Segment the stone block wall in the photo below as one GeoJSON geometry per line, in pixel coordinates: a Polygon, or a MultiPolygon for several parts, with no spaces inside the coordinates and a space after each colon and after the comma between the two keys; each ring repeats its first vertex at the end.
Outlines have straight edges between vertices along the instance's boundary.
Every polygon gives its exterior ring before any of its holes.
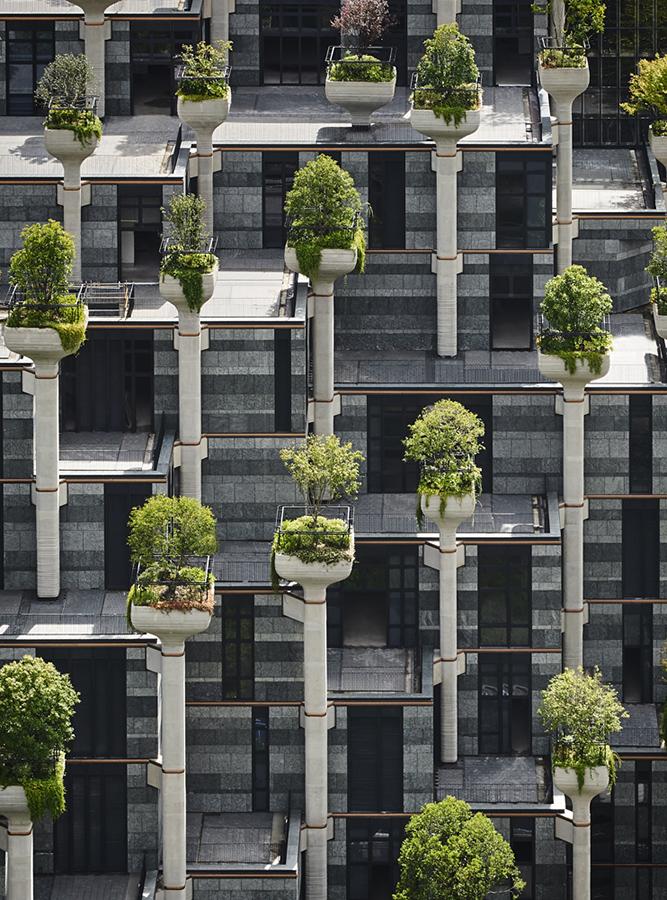
{"type": "Polygon", "coordinates": [[[126,116],[131,114],[131,78],[130,55],[130,22],[111,20],[111,39],[106,41],[106,63],[105,67],[106,89],[106,115],[126,116]]]}
{"type": "Polygon", "coordinates": [[[222,153],[222,169],[214,174],[213,199],[220,250],[236,250],[244,252],[262,247],[262,152],[228,151],[222,153]]]}
{"type": "Polygon", "coordinates": [[[600,279],[606,286],[614,302],[614,311],[618,312],[635,308],[649,302],[651,279],[644,270],[649,261],[652,245],[651,228],[661,220],[619,218],[579,219],[579,236],[573,243],[573,262],[585,266],[590,274],[600,279]]]}

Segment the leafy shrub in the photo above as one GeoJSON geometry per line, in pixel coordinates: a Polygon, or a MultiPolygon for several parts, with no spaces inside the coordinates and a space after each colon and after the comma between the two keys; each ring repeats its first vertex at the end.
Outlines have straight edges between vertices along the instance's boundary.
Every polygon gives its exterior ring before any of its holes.
{"type": "MultiPolygon", "coordinates": [[[[576,67],[576,63],[572,61],[575,57],[569,56],[570,62],[566,62],[571,51],[581,54],[581,65],[585,65],[584,45],[591,35],[604,31],[606,7],[604,0],[546,0],[546,2],[538,2],[533,5],[534,12],[548,15],[551,25],[549,32],[553,34],[557,48],[567,48],[564,63],[554,62],[555,66],[576,67]]],[[[542,65],[548,65],[544,60],[544,50],[541,59],[542,65]]]]}
{"type": "Polygon", "coordinates": [[[301,270],[308,277],[313,279],[317,276],[322,249],[357,249],[357,272],[363,271],[365,252],[365,235],[360,223],[362,204],[352,176],[344,170],[328,155],[321,154],[298,171],[295,176],[293,186],[286,196],[285,211],[290,223],[288,246],[294,247],[301,270]]]}
{"type": "Polygon", "coordinates": [[[341,60],[330,65],[328,72],[328,77],[331,81],[348,82],[365,82],[372,83],[391,82],[395,76],[397,70],[391,65],[383,63],[374,56],[366,54],[362,55],[349,53],[345,55],[341,60]]]}
{"type": "Polygon", "coordinates": [[[71,237],[57,221],[50,220],[45,224],[35,224],[25,227],[21,234],[23,247],[12,255],[9,270],[9,281],[23,295],[23,302],[12,308],[7,320],[9,327],[49,327],[58,332],[64,350],[75,353],[85,339],[85,307],[76,304],[76,298],[69,294],[69,285],[75,253],[74,243],[71,237]]]}
{"type": "Polygon", "coordinates": [[[350,442],[342,444],[336,435],[308,435],[303,444],[281,450],[280,457],[290,475],[304,498],[307,513],[315,520],[326,499],[330,504],[355,497],[360,487],[359,467],[363,457],[362,452],[353,450],[350,442]]]}
{"type": "Polygon", "coordinates": [[[605,315],[611,312],[613,304],[605,286],[597,278],[588,275],[583,266],[571,265],[562,274],[552,278],[547,284],[541,306],[541,311],[548,321],[550,328],[537,338],[538,345],[543,353],[559,356],[564,362],[568,371],[573,375],[579,360],[587,360],[592,372],[597,374],[601,371],[602,359],[612,345],[611,334],[601,327],[605,315]]]}
{"type": "Polygon", "coordinates": [[[653,133],[657,136],[667,135],[667,55],[661,57],[657,56],[653,59],[641,59],[638,63],[638,71],[630,75],[629,86],[629,101],[619,104],[622,110],[632,115],[646,114],[656,119],[652,126],[653,133]]]}
{"type": "Polygon", "coordinates": [[[50,109],[44,124],[47,128],[55,130],[69,130],[73,132],[82,146],[86,147],[95,139],[99,140],[102,135],[102,123],[98,116],[91,110],[63,109],[50,109]]]}
{"type": "Polygon", "coordinates": [[[283,523],[282,530],[275,533],[273,540],[271,558],[271,575],[274,589],[278,589],[279,581],[274,562],[276,552],[296,557],[305,563],[334,564],[344,559],[353,559],[353,550],[349,526],[342,519],[306,515],[283,523]]]}
{"type": "Polygon", "coordinates": [[[196,46],[186,45],[181,50],[181,58],[184,68],[181,82],[177,91],[177,96],[189,101],[198,102],[213,99],[223,99],[227,97],[230,91],[225,74],[225,69],[232,44],[228,41],[218,41],[212,45],[201,41],[196,46]]]}
{"type": "Polygon", "coordinates": [[[659,315],[667,315],[667,226],[662,225],[652,228],[653,246],[652,256],[645,270],[660,283],[651,290],[651,301],[657,305],[659,315]]]}
{"type": "Polygon", "coordinates": [[[341,39],[343,44],[360,51],[370,46],[381,39],[386,30],[393,24],[393,18],[390,14],[388,0],[343,0],[340,13],[331,22],[331,27],[341,32],[341,39]]]}
{"type": "Polygon", "coordinates": [[[179,281],[189,308],[194,312],[199,312],[204,302],[202,275],[212,271],[217,262],[217,258],[214,254],[202,251],[207,245],[209,236],[203,219],[206,207],[205,201],[192,194],[179,194],[172,196],[167,207],[160,210],[168,227],[170,240],[168,249],[162,260],[160,268],[162,277],[169,275],[179,281]]]}
{"type": "Polygon", "coordinates": [[[484,448],[480,441],[484,434],[484,425],[477,415],[469,411],[460,403],[450,400],[442,400],[425,409],[409,428],[409,435],[404,439],[405,454],[404,459],[417,462],[421,468],[418,489],[417,517],[421,528],[423,517],[419,500],[421,495],[441,497],[441,509],[445,508],[447,497],[479,493],[481,486],[481,470],[475,463],[475,456],[484,448]]]}
{"type": "Polygon", "coordinates": [[[468,803],[450,796],[437,803],[427,803],[418,814],[411,817],[406,826],[406,835],[399,854],[400,877],[393,900],[435,900],[439,898],[455,898],[459,900],[483,900],[497,892],[518,898],[524,886],[512,849],[486,816],[481,813],[473,814],[468,803]]]}
{"type": "Polygon", "coordinates": [[[417,87],[411,96],[414,109],[431,110],[437,118],[442,118],[447,123],[459,124],[465,116],[466,112],[479,108],[479,93],[477,86],[479,71],[475,61],[474,49],[466,36],[462,34],[456,24],[445,24],[437,28],[432,37],[424,42],[425,51],[417,66],[417,87]]]}
{"type": "Polygon", "coordinates": [[[80,697],[71,684],[69,676],[59,673],[55,666],[40,658],[25,656],[20,660],[6,664],[0,670],[0,786],[18,784],[24,787],[32,820],[37,822],[47,811],[55,818],[64,811],[63,754],[69,748],[74,736],[71,722],[80,697]]]}
{"type": "Polygon", "coordinates": [[[182,253],[173,251],[166,253],[161,263],[161,274],[164,281],[164,275],[169,275],[178,281],[182,289],[189,308],[194,312],[199,312],[204,302],[202,276],[211,272],[217,262],[217,257],[211,253],[182,253]]]}
{"type": "Polygon", "coordinates": [[[99,139],[102,135],[102,123],[93,110],[86,108],[86,99],[91,92],[94,79],[94,72],[85,54],[59,54],[46,67],[38,83],[35,95],[36,100],[48,109],[44,124],[48,129],[73,131],[82,146],[86,146],[95,138],[99,139]]]}
{"type": "Polygon", "coordinates": [[[537,712],[546,731],[550,733],[553,739],[552,766],[570,768],[576,771],[580,790],[583,785],[586,770],[603,765],[608,768],[611,785],[615,783],[617,767],[621,763],[608,745],[609,736],[622,730],[621,719],[629,717],[619,700],[615,689],[603,683],[600,670],[596,667],[590,676],[581,667],[576,670],[568,669],[552,678],[542,695],[542,702],[537,712]]]}
{"type": "Polygon", "coordinates": [[[587,60],[584,47],[576,44],[563,48],[547,48],[541,51],[539,56],[539,60],[542,66],[546,68],[585,68],[587,60]]]}

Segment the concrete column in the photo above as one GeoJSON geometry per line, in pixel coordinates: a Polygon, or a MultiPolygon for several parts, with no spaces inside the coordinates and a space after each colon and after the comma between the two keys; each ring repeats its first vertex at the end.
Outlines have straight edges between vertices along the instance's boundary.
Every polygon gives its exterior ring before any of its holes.
{"type": "Polygon", "coordinates": [[[461,5],[460,0],[433,0],[432,9],[437,18],[437,25],[438,27],[444,24],[455,23],[457,14],[461,12],[461,5]]]}
{"type": "Polygon", "coordinates": [[[600,766],[586,770],[583,786],[579,788],[576,774],[573,770],[556,767],[554,771],[554,784],[572,801],[572,826],[573,863],[572,876],[573,900],[590,900],[591,856],[591,827],[590,808],[592,800],[607,789],[609,784],[609,776],[606,767],[600,766]]]}
{"type": "Polygon", "coordinates": [[[563,491],[564,513],[563,548],[564,645],[563,667],[576,668],[583,665],[583,629],[584,621],[583,566],[584,560],[583,525],[585,517],[584,482],[584,419],[586,410],[585,386],[578,382],[574,384],[564,384],[563,393],[563,491]]]}
{"type": "Polygon", "coordinates": [[[439,550],[439,656],[437,664],[440,673],[441,695],[440,737],[441,759],[443,763],[456,763],[458,756],[458,693],[457,684],[458,672],[457,615],[457,569],[459,565],[456,532],[461,523],[474,514],[475,496],[471,494],[463,497],[448,497],[444,503],[437,496],[422,496],[421,502],[423,514],[438,526],[440,539],[439,550]]]}
{"type": "Polygon", "coordinates": [[[235,11],[235,4],[234,0],[211,0],[211,18],[210,22],[211,38],[212,44],[221,41],[226,42],[229,38],[229,15],[235,11]]]}
{"type": "Polygon", "coordinates": [[[75,282],[80,282],[82,277],[81,260],[81,223],[82,191],[81,168],[83,161],[94,152],[98,144],[97,138],[93,138],[83,147],[72,131],[64,129],[55,129],[45,128],[45,143],[47,151],[62,163],[64,175],[63,184],[58,198],[63,207],[63,223],[65,229],[73,239],[75,247],[75,255],[71,279],[75,282]]]}
{"type": "Polygon", "coordinates": [[[105,115],[105,60],[106,24],[104,13],[84,13],[83,34],[85,53],[94,71],[93,93],[97,98],[97,113],[102,119],[105,115]]]}
{"type": "Polygon", "coordinates": [[[59,361],[35,361],[34,404],[34,425],[35,489],[37,559],[37,593],[39,598],[57,598],[60,592],[60,554],[59,531],[60,488],[59,465],[59,361]]]}
{"type": "Polygon", "coordinates": [[[231,89],[226,98],[206,100],[197,102],[178,98],[178,115],[196,134],[197,186],[198,196],[206,203],[205,214],[206,230],[211,236],[214,232],[213,177],[213,132],[226,120],[231,104],[231,89]]]}
{"type": "Polygon", "coordinates": [[[316,282],[313,286],[312,300],[313,306],[312,331],[313,351],[313,382],[314,432],[318,435],[332,435],[334,431],[334,283],[316,282]]]}
{"type": "Polygon", "coordinates": [[[5,857],[5,886],[6,900],[33,900],[33,827],[24,790],[21,786],[13,785],[0,789],[0,814],[7,817],[7,851],[5,857]]]}

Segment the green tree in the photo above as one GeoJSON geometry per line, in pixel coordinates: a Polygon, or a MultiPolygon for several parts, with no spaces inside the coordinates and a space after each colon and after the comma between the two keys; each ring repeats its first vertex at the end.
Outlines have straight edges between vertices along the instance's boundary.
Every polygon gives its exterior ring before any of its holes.
{"type": "Polygon", "coordinates": [[[218,99],[227,97],[229,90],[226,74],[226,66],[232,45],[230,41],[217,41],[213,45],[202,41],[195,45],[186,45],[182,48],[180,56],[184,67],[177,94],[184,99],[196,102],[211,99],[218,99]]]}
{"type": "Polygon", "coordinates": [[[25,227],[21,233],[23,247],[12,255],[9,270],[9,279],[11,284],[17,287],[27,301],[42,306],[58,306],[63,298],[69,294],[69,284],[75,256],[75,249],[73,239],[56,220],[50,220],[45,224],[35,224],[25,227]]]}
{"type": "Polygon", "coordinates": [[[46,66],[35,91],[35,97],[37,101],[47,107],[52,100],[62,106],[73,106],[80,105],[90,93],[94,80],[94,72],[85,54],[58,54],[51,63],[46,66]]]}
{"type": "Polygon", "coordinates": [[[479,107],[480,97],[476,82],[479,76],[474,50],[468,38],[460,32],[457,24],[445,24],[438,27],[431,38],[424,42],[425,50],[417,66],[417,86],[411,98],[414,108],[418,110],[428,109],[447,123],[459,124],[465,116],[466,112],[479,107]]]}
{"type": "Polygon", "coordinates": [[[438,803],[427,803],[418,815],[412,816],[406,827],[406,836],[399,855],[400,877],[393,900],[484,900],[490,892],[517,897],[524,886],[510,845],[496,830],[490,820],[481,813],[473,814],[468,804],[451,796],[438,803]]]}
{"type": "Polygon", "coordinates": [[[364,455],[359,451],[353,450],[350,442],[342,444],[337,436],[309,435],[301,445],[281,450],[279,456],[304,498],[307,514],[316,520],[325,501],[333,503],[356,496],[360,486],[360,465],[364,455]]]}
{"type": "MultiPolygon", "coordinates": [[[[638,64],[638,72],[631,74],[629,82],[629,101],[620,104],[622,110],[632,115],[646,114],[658,118],[667,118],[667,55],[657,56],[653,59],[641,59],[638,64]]],[[[665,122],[660,127],[654,126],[654,134],[665,134],[665,122]]]]}
{"type": "Polygon", "coordinates": [[[579,265],[572,265],[561,274],[550,279],[545,288],[545,293],[541,305],[541,311],[553,328],[565,333],[590,333],[599,328],[605,316],[612,311],[613,304],[604,284],[586,272],[585,268],[579,265]]]}
{"type": "Polygon", "coordinates": [[[195,499],[187,497],[171,497],[164,495],[151,496],[141,507],[135,507],[130,513],[128,544],[130,548],[132,561],[144,567],[156,562],[162,567],[176,574],[185,566],[189,556],[204,557],[214,554],[217,549],[216,522],[211,509],[195,499]]]}
{"type": "Polygon", "coordinates": [[[201,251],[209,237],[204,220],[206,205],[205,201],[193,194],[175,194],[170,199],[167,206],[160,209],[164,220],[168,227],[170,240],[170,249],[191,253],[201,251]]]}

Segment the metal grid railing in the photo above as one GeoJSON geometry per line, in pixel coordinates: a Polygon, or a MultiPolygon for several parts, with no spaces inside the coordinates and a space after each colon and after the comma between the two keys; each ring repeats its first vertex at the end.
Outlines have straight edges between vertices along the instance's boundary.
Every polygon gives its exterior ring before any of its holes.
{"type": "Polygon", "coordinates": [[[86,304],[93,315],[127,318],[133,308],[135,286],[133,282],[117,282],[113,283],[95,282],[84,282],[79,289],[78,298],[82,303],[86,304]]]}

